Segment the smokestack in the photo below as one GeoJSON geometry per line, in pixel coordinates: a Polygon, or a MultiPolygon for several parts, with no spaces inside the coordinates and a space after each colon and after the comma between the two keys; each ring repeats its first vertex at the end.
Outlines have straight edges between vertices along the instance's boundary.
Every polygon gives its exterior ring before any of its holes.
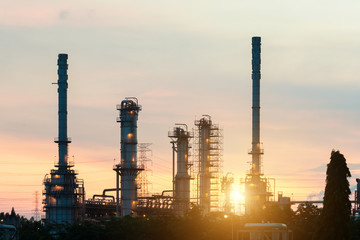
{"type": "Polygon", "coordinates": [[[265,207],[267,202],[269,201],[269,197],[273,196],[269,188],[270,184],[269,179],[262,177],[263,173],[261,167],[261,158],[263,151],[260,146],[260,80],[261,76],[260,71],[260,66],[261,62],[260,58],[261,50],[261,37],[252,37],[252,76],[253,86],[252,121],[252,148],[249,154],[252,155],[252,165],[250,173],[247,176],[244,183],[245,185],[245,212],[247,215],[258,214],[265,207]]]}
{"type": "Polygon", "coordinates": [[[44,182],[45,191],[42,193],[45,195],[44,204],[44,210],[46,214],[46,221],[49,223],[56,223],[61,224],[74,222],[78,219],[83,219],[85,211],[84,202],[85,193],[83,180],[77,179],[76,177],[77,173],[70,168],[74,166],[68,162],[68,143],[70,143],[67,134],[67,99],[68,77],[67,72],[68,66],[67,62],[68,56],[67,54],[58,54],[58,81],[53,84],[58,84],[58,136],[54,142],[58,144],[59,158],[59,163],[54,165],[58,169],[52,169],[49,175],[45,175],[44,182]]]}
{"type": "Polygon", "coordinates": [[[67,94],[68,82],[67,84],[68,77],[67,72],[68,66],[67,62],[68,56],[67,54],[59,54],[58,57],[58,83],[57,81],[58,87],[58,137],[55,141],[55,143],[58,143],[59,155],[59,168],[63,168],[68,166],[68,143],[72,142],[67,138],[67,94]]]}
{"type": "Polygon", "coordinates": [[[261,76],[260,69],[261,60],[260,56],[261,52],[261,37],[252,37],[252,69],[253,91],[252,117],[252,150],[250,154],[252,155],[252,174],[257,175],[261,174],[261,157],[260,157],[263,152],[260,146],[260,80],[261,76]]]}

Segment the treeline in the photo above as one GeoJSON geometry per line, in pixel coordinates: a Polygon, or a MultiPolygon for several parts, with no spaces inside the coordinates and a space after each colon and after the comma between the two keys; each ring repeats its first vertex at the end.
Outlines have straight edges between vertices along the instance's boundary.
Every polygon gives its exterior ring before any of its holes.
{"type": "MultiPolygon", "coordinates": [[[[20,240],[40,239],[52,240],[50,239],[77,240],[83,239],[92,240],[155,240],[227,240],[232,239],[232,230],[234,230],[234,237],[237,230],[242,229],[245,223],[266,221],[276,223],[285,223],[293,232],[294,240],[302,240],[313,239],[319,225],[321,209],[316,206],[309,203],[299,205],[296,212],[288,208],[283,210],[276,205],[269,206],[260,213],[257,217],[239,216],[231,215],[224,219],[224,214],[220,213],[204,217],[201,216],[200,211],[196,208],[192,209],[187,215],[181,218],[177,217],[135,218],[129,217],[115,218],[104,220],[79,222],[71,225],[45,225],[40,222],[34,221],[23,220],[19,232],[20,240]]],[[[349,225],[350,235],[350,239],[356,240],[360,238],[360,220],[356,220],[352,218],[349,225]]]]}

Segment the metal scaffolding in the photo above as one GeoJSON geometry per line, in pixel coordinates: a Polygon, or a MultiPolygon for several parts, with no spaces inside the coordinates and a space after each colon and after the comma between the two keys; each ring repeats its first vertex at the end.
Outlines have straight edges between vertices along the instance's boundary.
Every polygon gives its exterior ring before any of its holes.
{"type": "Polygon", "coordinates": [[[146,197],[139,197],[139,199],[137,207],[137,215],[140,216],[144,217],[153,216],[158,216],[173,215],[174,213],[174,204],[173,191],[171,190],[164,190],[161,195],[154,195],[146,197]]]}
{"type": "Polygon", "coordinates": [[[196,176],[196,181],[197,203],[200,207],[205,215],[211,212],[220,210],[220,195],[221,175],[223,160],[222,161],[223,140],[222,129],[220,129],[218,125],[212,123],[211,117],[208,115],[204,115],[200,120],[195,120],[195,126],[194,157],[195,171],[197,171],[196,176]]]}
{"type": "Polygon", "coordinates": [[[138,197],[146,197],[150,196],[149,189],[150,182],[148,179],[148,172],[152,170],[149,167],[149,165],[152,161],[150,157],[148,156],[152,154],[152,150],[148,147],[152,144],[150,143],[139,143],[138,146],[138,160],[139,164],[144,170],[140,172],[137,178],[138,186],[139,186],[138,193],[138,197]]]}

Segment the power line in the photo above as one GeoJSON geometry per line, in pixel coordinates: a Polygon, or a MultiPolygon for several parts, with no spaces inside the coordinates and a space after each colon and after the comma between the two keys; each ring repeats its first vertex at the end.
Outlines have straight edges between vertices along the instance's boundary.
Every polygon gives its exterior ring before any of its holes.
{"type": "Polygon", "coordinates": [[[0,183],[0,186],[6,186],[21,187],[31,187],[29,186],[33,187],[35,187],[33,186],[39,187],[43,185],[28,184],[6,184],[0,183]]]}
{"type": "Polygon", "coordinates": [[[37,221],[39,220],[40,210],[38,204],[39,206],[39,200],[38,198],[39,192],[37,191],[34,192],[35,198],[35,210],[34,208],[35,220],[37,221]]]}
{"type": "Polygon", "coordinates": [[[26,173],[10,172],[0,172],[0,175],[4,175],[17,176],[36,176],[43,175],[43,173],[26,173]]]}

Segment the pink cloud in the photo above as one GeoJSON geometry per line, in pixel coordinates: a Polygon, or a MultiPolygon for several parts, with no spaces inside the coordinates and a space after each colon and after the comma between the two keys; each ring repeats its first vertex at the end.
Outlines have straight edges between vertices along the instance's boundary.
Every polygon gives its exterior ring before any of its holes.
{"type": "Polygon", "coordinates": [[[24,3],[26,4],[7,6],[9,7],[2,8],[0,16],[0,25],[17,26],[26,26],[24,27],[33,26],[44,26],[53,24],[57,21],[58,11],[55,9],[47,7],[28,4],[24,3]]]}

